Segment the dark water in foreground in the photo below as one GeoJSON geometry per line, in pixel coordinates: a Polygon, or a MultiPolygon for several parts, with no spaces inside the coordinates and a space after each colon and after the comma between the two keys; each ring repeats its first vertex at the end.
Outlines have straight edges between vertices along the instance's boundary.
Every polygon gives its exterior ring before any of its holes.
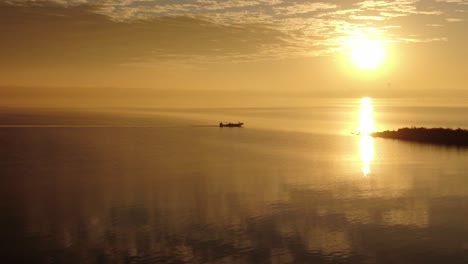
{"type": "Polygon", "coordinates": [[[233,129],[189,126],[184,120],[161,119],[161,127],[0,127],[1,216],[0,229],[2,235],[3,263],[410,263],[468,263],[468,150],[408,143],[382,139],[368,139],[345,135],[311,133],[254,128],[233,129]]]}

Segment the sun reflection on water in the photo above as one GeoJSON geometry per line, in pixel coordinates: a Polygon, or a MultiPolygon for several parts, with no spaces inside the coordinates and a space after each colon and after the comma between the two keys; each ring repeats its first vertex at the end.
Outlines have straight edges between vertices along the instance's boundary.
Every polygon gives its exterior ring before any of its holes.
{"type": "Polygon", "coordinates": [[[371,136],[367,135],[362,135],[359,140],[359,144],[360,154],[362,165],[362,170],[363,176],[368,176],[370,173],[370,164],[373,159],[374,155],[374,148],[373,139],[371,136]]]}
{"type": "Polygon", "coordinates": [[[369,175],[371,171],[370,168],[370,164],[374,157],[374,149],[373,138],[369,134],[374,131],[374,123],[372,113],[373,112],[371,99],[367,97],[361,99],[361,103],[359,112],[358,123],[359,133],[360,137],[359,142],[359,147],[360,155],[362,166],[362,172],[365,177],[369,175]]]}

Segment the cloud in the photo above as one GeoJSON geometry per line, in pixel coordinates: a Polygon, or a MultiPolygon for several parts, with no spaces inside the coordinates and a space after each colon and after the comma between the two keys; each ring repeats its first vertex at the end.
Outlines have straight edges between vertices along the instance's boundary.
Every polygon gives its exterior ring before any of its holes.
{"type": "Polygon", "coordinates": [[[449,22],[459,22],[464,21],[464,19],[458,18],[446,18],[446,21],[449,22]]]}
{"type": "Polygon", "coordinates": [[[145,20],[138,20],[131,23],[112,20],[107,16],[95,12],[98,7],[88,5],[84,6],[62,7],[54,5],[33,5],[21,6],[0,4],[0,32],[12,32],[3,36],[0,45],[0,54],[3,65],[41,65],[45,67],[61,65],[65,66],[70,64],[77,65],[121,64],[152,60],[166,60],[172,57],[187,58],[217,57],[221,58],[243,56],[252,58],[273,53],[269,51],[284,44],[285,35],[277,30],[256,25],[242,26],[225,26],[201,19],[182,16],[153,18],[145,20]]]}
{"type": "Polygon", "coordinates": [[[349,16],[350,19],[359,20],[365,20],[370,21],[368,20],[373,21],[371,20],[381,21],[386,19],[386,17],[382,16],[364,16],[353,15],[349,16]]]}
{"type": "Polygon", "coordinates": [[[461,0],[435,0],[436,2],[449,3],[461,3],[465,1],[461,0]]]}
{"type": "Polygon", "coordinates": [[[222,10],[236,8],[249,7],[256,6],[261,4],[263,3],[259,1],[249,0],[237,0],[227,1],[205,0],[197,0],[196,2],[201,4],[203,4],[199,7],[206,10],[222,10]]]}
{"type": "Polygon", "coordinates": [[[410,14],[436,15],[439,15],[443,12],[436,10],[419,10],[416,6],[417,0],[405,0],[387,1],[383,1],[365,0],[367,1],[360,2],[355,5],[359,6],[363,10],[371,10],[389,13],[393,13],[398,14],[398,13],[407,15],[410,14]]]}
{"type": "MultiPolygon", "coordinates": [[[[228,1],[214,0],[162,0],[158,1],[138,0],[64,0],[42,1],[10,0],[0,4],[0,27],[3,31],[2,53],[17,63],[33,58],[47,62],[69,61],[132,64],[139,62],[173,61],[231,61],[326,55],[340,51],[343,39],[349,38],[355,31],[371,27],[379,30],[371,33],[389,41],[418,41],[413,35],[417,29],[411,30],[405,22],[416,16],[426,16],[423,25],[440,24],[444,19],[448,22],[461,21],[446,9],[442,11],[424,2],[415,0],[377,1],[371,0],[359,1],[353,0],[336,2],[326,1],[319,2],[271,0],[232,0],[228,1]],[[37,43],[28,49],[24,43],[37,43]],[[432,16],[442,17],[431,22],[432,16]]],[[[420,41],[443,39],[447,36],[420,35],[420,41]]],[[[464,2],[438,1],[440,5],[455,6],[459,9],[464,2]]]]}
{"type": "Polygon", "coordinates": [[[275,10],[277,14],[291,16],[289,15],[303,14],[320,10],[333,9],[337,7],[335,4],[326,3],[320,2],[314,2],[310,3],[306,2],[307,3],[298,3],[286,6],[277,7],[273,10],[275,10]]]}
{"type": "Polygon", "coordinates": [[[200,15],[200,17],[213,22],[220,25],[230,25],[253,24],[257,24],[272,25],[272,21],[275,21],[272,15],[261,12],[251,11],[241,10],[243,11],[235,11],[218,13],[214,13],[207,15],[200,15]]]}

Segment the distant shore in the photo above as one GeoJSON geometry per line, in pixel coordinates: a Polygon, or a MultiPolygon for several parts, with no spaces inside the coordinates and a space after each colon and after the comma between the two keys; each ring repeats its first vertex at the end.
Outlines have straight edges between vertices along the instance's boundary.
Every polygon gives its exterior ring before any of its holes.
{"type": "Polygon", "coordinates": [[[397,130],[388,130],[380,132],[371,133],[371,136],[375,137],[397,139],[401,140],[444,145],[464,146],[468,146],[468,130],[459,128],[458,129],[438,128],[434,128],[414,127],[410,128],[406,127],[407,128],[401,128],[397,130]]]}

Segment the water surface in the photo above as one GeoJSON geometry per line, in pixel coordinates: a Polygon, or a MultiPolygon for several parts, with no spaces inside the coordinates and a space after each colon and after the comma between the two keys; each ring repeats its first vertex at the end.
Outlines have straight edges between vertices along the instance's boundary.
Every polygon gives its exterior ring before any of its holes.
{"type": "MultiPolygon", "coordinates": [[[[445,147],[354,136],[359,103],[358,99],[327,103],[319,102],[313,106],[302,108],[200,109],[86,109],[4,109],[0,117],[1,219],[5,263],[298,263],[466,263],[468,258],[468,151],[463,148],[445,147]],[[238,121],[245,121],[246,128],[220,128],[215,125],[220,121],[238,121]]],[[[467,107],[438,104],[417,105],[406,102],[376,102],[374,106],[376,125],[390,130],[416,119],[422,112],[433,113],[432,118],[420,119],[424,126],[432,122],[439,126],[466,125],[468,120],[458,113],[467,111],[467,107]]]]}

